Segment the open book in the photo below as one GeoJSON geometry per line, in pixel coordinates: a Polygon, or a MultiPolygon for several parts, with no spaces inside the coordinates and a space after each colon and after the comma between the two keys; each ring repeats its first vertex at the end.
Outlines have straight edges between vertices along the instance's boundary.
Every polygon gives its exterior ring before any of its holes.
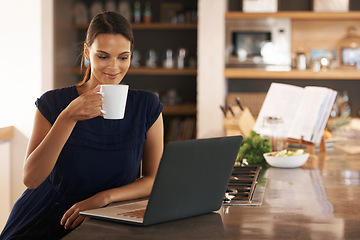
{"type": "Polygon", "coordinates": [[[336,97],[337,92],[331,89],[323,87],[308,86],[304,88],[288,84],[272,83],[269,89],[253,129],[257,133],[261,134],[263,123],[265,117],[281,117],[284,123],[284,127],[288,138],[301,139],[317,144],[319,144],[321,140],[333,105],[336,97]]]}

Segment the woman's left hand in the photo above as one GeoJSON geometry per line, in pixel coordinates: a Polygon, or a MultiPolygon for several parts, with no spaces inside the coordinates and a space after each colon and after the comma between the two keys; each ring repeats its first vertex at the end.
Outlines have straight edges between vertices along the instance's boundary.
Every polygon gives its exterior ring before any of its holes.
{"type": "Polygon", "coordinates": [[[65,229],[73,229],[77,227],[83,223],[86,219],[85,217],[80,216],[79,212],[83,211],[98,208],[105,206],[101,200],[98,195],[96,195],[92,197],[84,200],[73,205],[70,209],[66,211],[61,220],[60,224],[64,226],[65,229]]]}

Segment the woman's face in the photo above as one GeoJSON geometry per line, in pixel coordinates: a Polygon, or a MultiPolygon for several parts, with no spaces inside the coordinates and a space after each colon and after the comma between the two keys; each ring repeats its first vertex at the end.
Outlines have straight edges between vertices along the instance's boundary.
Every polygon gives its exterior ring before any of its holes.
{"type": "Polygon", "coordinates": [[[85,43],[84,49],[85,57],[90,61],[91,65],[91,74],[89,82],[93,85],[102,84],[119,84],[122,80],[126,74],[130,66],[131,48],[131,44],[129,40],[120,34],[99,34],[95,39],[92,45],[90,47],[85,43]]]}

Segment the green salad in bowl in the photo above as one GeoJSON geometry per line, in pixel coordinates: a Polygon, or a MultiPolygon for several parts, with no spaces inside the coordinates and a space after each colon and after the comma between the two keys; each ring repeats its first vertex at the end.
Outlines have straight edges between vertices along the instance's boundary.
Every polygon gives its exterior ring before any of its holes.
{"type": "Polygon", "coordinates": [[[302,166],[307,160],[309,156],[309,153],[304,152],[304,150],[300,149],[299,150],[293,151],[284,150],[276,152],[272,152],[266,153],[263,155],[266,161],[269,165],[273,167],[286,168],[294,168],[302,166]]]}
{"type": "Polygon", "coordinates": [[[303,149],[299,149],[295,151],[289,151],[285,149],[284,150],[277,152],[273,152],[268,155],[277,157],[290,156],[297,156],[305,154],[305,153],[303,149]]]}

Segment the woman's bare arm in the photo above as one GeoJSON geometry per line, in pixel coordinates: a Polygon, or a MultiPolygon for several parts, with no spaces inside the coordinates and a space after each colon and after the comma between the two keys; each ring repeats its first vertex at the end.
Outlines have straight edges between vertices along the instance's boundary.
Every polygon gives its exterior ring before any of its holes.
{"type": "Polygon", "coordinates": [[[45,180],[52,170],[63,147],[73,128],[72,124],[63,123],[64,121],[58,119],[53,126],[49,123],[41,113],[37,109],[35,116],[33,132],[29,142],[23,169],[23,183],[30,189],[35,189],[45,180]]]}
{"type": "Polygon", "coordinates": [[[77,121],[82,120],[89,119],[100,115],[102,100],[100,95],[96,93],[100,89],[98,87],[82,95],[71,102],[60,114],[52,126],[45,117],[37,109],[35,116],[33,132],[29,142],[23,169],[23,183],[30,189],[37,188],[46,178],[50,173],[55,165],[59,155],[63,147],[70,135],[77,121]]]}

